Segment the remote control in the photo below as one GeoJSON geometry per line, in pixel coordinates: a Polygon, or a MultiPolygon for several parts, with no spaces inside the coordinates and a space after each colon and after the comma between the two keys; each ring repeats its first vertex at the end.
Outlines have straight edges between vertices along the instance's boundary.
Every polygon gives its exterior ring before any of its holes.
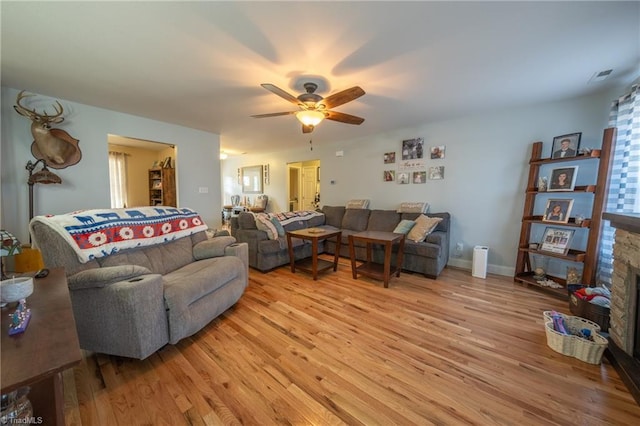
{"type": "Polygon", "coordinates": [[[40,270],[35,274],[35,278],[42,278],[46,277],[49,273],[49,270],[45,268],[40,270]]]}

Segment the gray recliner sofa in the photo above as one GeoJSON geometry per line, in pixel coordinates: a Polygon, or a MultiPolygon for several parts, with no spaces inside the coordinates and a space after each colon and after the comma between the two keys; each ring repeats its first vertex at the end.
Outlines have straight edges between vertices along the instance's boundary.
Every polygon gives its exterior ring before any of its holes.
{"type": "Polygon", "coordinates": [[[173,344],[195,333],[238,301],[248,284],[248,255],[247,244],[239,244],[229,235],[208,238],[206,232],[202,231],[160,244],[128,249],[82,263],[69,242],[36,216],[29,226],[34,243],[40,249],[46,268],[65,267],[76,325],[81,348],[90,351],[140,359],[144,359],[169,342],[173,344]]]}
{"type": "MultiPolygon", "coordinates": [[[[284,226],[286,231],[311,227],[324,227],[342,231],[340,256],[349,257],[349,248],[348,239],[349,235],[366,230],[392,232],[402,219],[414,220],[422,213],[399,213],[394,210],[349,209],[344,206],[323,206],[320,215],[306,221],[296,221],[284,226]]],[[[434,279],[442,272],[449,259],[450,231],[450,214],[446,212],[427,214],[431,217],[439,217],[443,219],[433,231],[422,242],[405,241],[402,270],[420,273],[434,279]]],[[[248,243],[250,266],[264,272],[289,263],[289,257],[285,238],[281,235],[276,239],[269,239],[267,232],[258,228],[254,214],[244,212],[231,219],[231,233],[240,242],[248,243]]],[[[294,239],[294,256],[296,260],[311,257],[311,244],[307,241],[294,239]]],[[[336,246],[335,238],[319,242],[319,252],[334,254],[336,246]]],[[[384,251],[382,247],[374,247],[372,253],[374,262],[383,263],[384,251]]],[[[366,260],[366,246],[355,245],[356,260],[366,260]]],[[[396,259],[395,254],[392,258],[392,264],[396,259]]],[[[393,247],[394,254],[398,247],[393,247]]]]}

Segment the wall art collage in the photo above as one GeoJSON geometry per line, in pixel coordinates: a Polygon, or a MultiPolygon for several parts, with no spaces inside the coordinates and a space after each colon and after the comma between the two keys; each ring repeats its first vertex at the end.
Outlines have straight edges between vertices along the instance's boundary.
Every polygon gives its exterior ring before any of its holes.
{"type": "Polygon", "coordinates": [[[444,166],[440,165],[427,165],[427,158],[434,160],[440,160],[445,158],[445,145],[433,146],[425,152],[424,142],[424,138],[402,140],[400,155],[398,159],[395,151],[384,153],[383,160],[385,167],[383,174],[383,182],[396,182],[399,184],[422,184],[429,180],[440,180],[444,179],[444,166]]]}

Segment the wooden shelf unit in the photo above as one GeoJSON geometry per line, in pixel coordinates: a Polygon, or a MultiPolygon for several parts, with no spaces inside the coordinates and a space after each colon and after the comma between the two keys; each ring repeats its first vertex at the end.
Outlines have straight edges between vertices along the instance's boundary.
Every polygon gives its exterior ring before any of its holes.
{"type": "Polygon", "coordinates": [[[149,182],[149,206],[160,205],[177,207],[177,201],[175,183],[175,169],[171,168],[154,168],[148,170],[149,182]]]}
{"type": "Polygon", "coordinates": [[[590,154],[567,158],[555,159],[542,157],[543,142],[533,143],[528,176],[515,272],[514,281],[529,285],[533,285],[564,298],[568,296],[565,279],[547,274],[550,279],[564,286],[560,290],[542,286],[533,279],[533,271],[529,255],[533,254],[551,257],[570,262],[583,263],[582,283],[595,285],[599,249],[602,226],[602,213],[605,205],[612,159],[612,150],[616,135],[616,128],[606,128],[603,133],[601,149],[592,150],[590,154]],[[573,191],[552,192],[551,194],[565,195],[575,193],[593,193],[593,200],[591,206],[591,217],[585,219],[579,226],[575,222],[575,218],[571,217],[568,224],[542,221],[542,216],[534,215],[537,195],[550,193],[537,190],[540,167],[544,165],[570,162],[575,161],[597,161],[597,175],[595,185],[575,186],[573,191]],[[536,241],[531,241],[531,227],[536,224],[544,224],[556,227],[564,227],[577,228],[575,232],[589,232],[585,251],[570,249],[566,255],[557,254],[530,248],[530,243],[540,243],[536,241]]]}

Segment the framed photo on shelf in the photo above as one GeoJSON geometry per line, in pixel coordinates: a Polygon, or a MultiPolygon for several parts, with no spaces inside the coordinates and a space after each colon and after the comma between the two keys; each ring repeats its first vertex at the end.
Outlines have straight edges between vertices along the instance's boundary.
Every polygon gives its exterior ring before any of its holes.
{"type": "Polygon", "coordinates": [[[578,166],[574,166],[570,167],[567,167],[552,169],[551,174],[549,182],[548,192],[559,191],[573,191],[575,186],[576,177],[577,177],[578,166]]]}
{"type": "Polygon", "coordinates": [[[580,142],[581,136],[581,132],[553,137],[552,154],[551,158],[555,159],[558,158],[568,158],[577,156],[579,149],[580,142]]]}
{"type": "Polygon", "coordinates": [[[570,214],[573,205],[574,199],[549,199],[547,202],[544,214],[542,220],[546,222],[568,223],[570,214]]]}
{"type": "Polygon", "coordinates": [[[542,240],[538,250],[557,254],[566,255],[569,250],[570,244],[574,234],[574,230],[550,227],[547,227],[544,232],[542,240]]]}

